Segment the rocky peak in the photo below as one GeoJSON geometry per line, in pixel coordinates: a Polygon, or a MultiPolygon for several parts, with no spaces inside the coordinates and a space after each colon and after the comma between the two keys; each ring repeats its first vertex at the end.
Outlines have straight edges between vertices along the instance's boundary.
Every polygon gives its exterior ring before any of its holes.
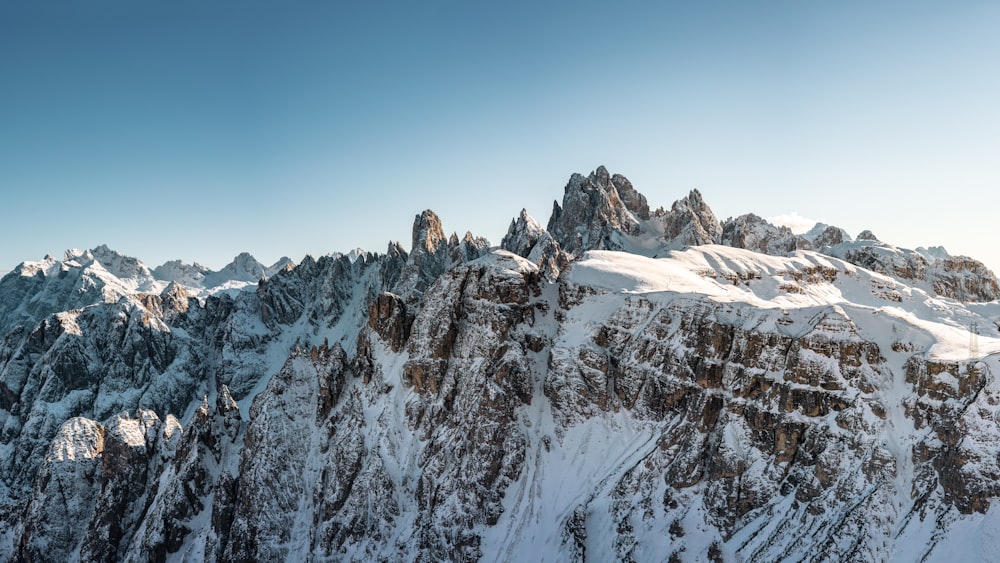
{"type": "Polygon", "coordinates": [[[446,241],[440,218],[433,211],[428,209],[416,216],[414,222],[412,230],[412,238],[411,251],[412,255],[425,254],[431,255],[436,253],[441,245],[446,241]]]}
{"type": "Polygon", "coordinates": [[[169,282],[171,283],[158,294],[139,294],[137,298],[144,308],[155,316],[164,318],[166,320],[174,320],[177,315],[182,314],[188,311],[190,296],[181,284],[174,282],[169,282]]]}
{"type": "Polygon", "coordinates": [[[408,254],[399,241],[392,241],[388,243],[386,253],[387,258],[392,259],[402,259],[406,261],[408,254]]]}
{"type": "Polygon", "coordinates": [[[518,217],[512,220],[507,233],[503,238],[501,242],[501,248],[523,257],[527,257],[538,241],[544,231],[540,224],[528,213],[526,209],[522,209],[518,217]]]}
{"type": "Polygon", "coordinates": [[[722,226],[697,189],[693,189],[687,197],[674,202],[670,210],[661,218],[664,225],[664,237],[668,246],[672,248],[678,248],[708,244],[721,244],[723,231],[722,226]]]}
{"type": "Polygon", "coordinates": [[[734,219],[728,219],[723,225],[722,244],[738,248],[742,248],[771,255],[784,256],[797,250],[811,248],[811,244],[803,237],[795,234],[786,226],[776,226],[754,214],[746,214],[734,219]]]}
{"type": "Polygon", "coordinates": [[[278,272],[290,268],[294,268],[295,262],[286,256],[283,256],[273,264],[265,269],[265,277],[269,277],[272,276],[278,272]]]}
{"type": "Polygon", "coordinates": [[[551,282],[557,279],[561,271],[565,269],[570,263],[570,256],[560,248],[559,243],[547,232],[543,232],[538,241],[526,258],[538,267],[544,278],[551,282]]]}
{"type": "Polygon", "coordinates": [[[477,259],[487,251],[489,247],[489,241],[482,237],[476,237],[468,230],[460,240],[455,232],[452,234],[448,245],[452,263],[457,264],[471,261],[477,259]]]}
{"type": "Polygon", "coordinates": [[[565,187],[562,207],[556,202],[547,229],[564,250],[573,254],[581,254],[587,250],[598,249],[619,250],[623,247],[616,239],[619,234],[638,236],[642,231],[639,218],[650,216],[643,196],[634,190],[631,184],[621,175],[612,175],[602,166],[586,177],[574,173],[565,187]]]}
{"type": "Polygon", "coordinates": [[[547,280],[554,281],[562,270],[569,264],[570,258],[562,249],[551,233],[542,229],[540,224],[523,209],[518,218],[512,221],[507,233],[502,241],[501,248],[519,256],[526,258],[536,266],[547,280]]]}
{"type": "Polygon", "coordinates": [[[868,241],[881,242],[874,234],[871,230],[866,229],[857,235],[856,239],[860,241],[868,241]]]}
{"type": "Polygon", "coordinates": [[[122,254],[103,244],[89,250],[70,249],[66,251],[63,263],[63,269],[76,267],[86,270],[91,269],[95,263],[99,265],[98,272],[102,269],[124,283],[138,287],[146,288],[155,280],[152,272],[140,261],[136,258],[122,254]]]}
{"type": "Polygon", "coordinates": [[[248,252],[242,252],[237,256],[228,264],[209,278],[227,278],[227,280],[235,280],[252,282],[256,282],[264,275],[265,267],[248,252]]]}
{"type": "Polygon", "coordinates": [[[204,287],[209,289],[230,285],[234,282],[241,282],[245,284],[255,283],[265,277],[266,269],[264,265],[258,261],[250,253],[244,252],[237,256],[228,264],[217,272],[206,272],[204,278],[204,287]]]}
{"type": "Polygon", "coordinates": [[[965,256],[952,256],[948,255],[935,261],[930,270],[930,280],[935,293],[939,295],[963,301],[978,302],[989,302],[1000,298],[1000,286],[994,273],[979,261],[965,256]]]}
{"type": "Polygon", "coordinates": [[[211,273],[211,270],[197,263],[189,265],[180,260],[170,260],[152,270],[153,274],[156,279],[170,282],[178,282],[191,287],[204,287],[204,281],[206,274],[211,273]]]}
{"type": "Polygon", "coordinates": [[[182,285],[172,281],[160,294],[162,300],[163,306],[166,311],[171,311],[177,313],[183,313],[188,310],[189,300],[189,295],[182,285]]]}
{"type": "Polygon", "coordinates": [[[383,287],[388,288],[393,288],[397,286],[404,267],[408,260],[408,254],[402,246],[400,242],[396,241],[388,244],[385,257],[380,263],[379,268],[383,282],[383,287]]]}
{"type": "Polygon", "coordinates": [[[391,288],[394,292],[407,298],[419,296],[443,273],[451,266],[450,249],[439,218],[432,210],[426,210],[415,217],[412,232],[412,242],[411,251],[395,285],[391,288]]]}
{"type": "MultiPolygon", "coordinates": [[[[650,216],[650,210],[645,196],[636,190],[628,179],[624,176],[620,174],[614,174],[604,182],[608,185],[614,186],[617,191],[619,197],[627,209],[633,213],[638,218],[644,220],[648,220],[650,216]]],[[[600,166],[596,172],[601,176],[602,180],[608,177],[608,173],[604,166],[600,166]]]]}
{"type": "Polygon", "coordinates": [[[821,223],[817,223],[804,237],[812,243],[812,247],[818,251],[844,243],[852,240],[848,233],[840,228],[821,223]]]}

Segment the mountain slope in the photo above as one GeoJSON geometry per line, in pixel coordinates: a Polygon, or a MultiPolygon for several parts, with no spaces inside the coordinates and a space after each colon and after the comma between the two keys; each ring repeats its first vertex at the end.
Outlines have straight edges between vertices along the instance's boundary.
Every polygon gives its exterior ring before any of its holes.
{"type": "MultiPolygon", "coordinates": [[[[356,253],[303,259],[255,282],[255,290],[209,295],[148,276],[111,301],[19,284],[10,301],[18,315],[0,350],[0,557],[15,560],[540,560],[940,561],[988,556],[1000,521],[994,501],[1000,494],[998,361],[1000,304],[984,299],[992,275],[975,262],[929,251],[911,254],[862,236],[855,242],[830,226],[799,239],[751,214],[720,223],[696,191],[667,211],[651,211],[628,181],[601,168],[588,177],[573,175],[547,229],[522,211],[498,249],[471,235],[446,237],[439,218],[428,210],[415,217],[410,253],[394,242],[383,255],[356,253]],[[934,273],[904,271],[895,254],[923,258],[934,273]],[[877,262],[851,250],[873,248],[877,262]]],[[[140,280],[142,268],[122,263],[112,269],[130,279],[140,280]]],[[[48,280],[63,265],[19,266],[17,276],[43,267],[48,280]]]]}

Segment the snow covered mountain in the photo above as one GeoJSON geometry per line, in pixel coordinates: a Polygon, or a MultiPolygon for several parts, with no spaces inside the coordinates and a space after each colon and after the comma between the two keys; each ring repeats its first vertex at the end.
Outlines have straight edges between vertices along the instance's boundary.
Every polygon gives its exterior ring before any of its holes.
{"type": "Polygon", "coordinates": [[[471,234],[446,236],[440,218],[426,210],[414,220],[410,252],[392,242],[384,255],[354,251],[265,268],[245,254],[218,273],[173,261],[153,270],[103,247],[17,266],[0,284],[0,559],[20,561],[274,560],[695,561],[937,561],[993,559],[1000,530],[1000,382],[1000,308],[996,277],[978,262],[937,249],[906,250],[824,224],[801,237],[751,214],[720,222],[696,190],[667,209],[652,210],[627,179],[601,168],[587,176],[573,174],[545,229],[523,210],[497,248],[471,234]]]}
{"type": "Polygon", "coordinates": [[[244,252],[239,255],[230,263],[217,272],[196,263],[189,265],[179,260],[169,261],[153,269],[152,274],[158,280],[179,283],[190,289],[205,290],[211,293],[227,290],[239,290],[251,285],[255,286],[260,279],[271,276],[286,267],[295,263],[285,256],[270,267],[266,267],[249,254],[244,252]]]}

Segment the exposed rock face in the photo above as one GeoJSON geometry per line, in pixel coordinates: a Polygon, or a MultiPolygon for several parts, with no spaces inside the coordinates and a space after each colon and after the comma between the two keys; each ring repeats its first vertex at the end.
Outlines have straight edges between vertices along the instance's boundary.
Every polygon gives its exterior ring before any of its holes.
{"type": "Polygon", "coordinates": [[[451,271],[438,282],[414,321],[407,349],[409,358],[402,370],[403,383],[411,386],[416,395],[406,403],[407,426],[426,440],[420,458],[421,470],[414,492],[421,531],[417,545],[421,559],[475,560],[484,554],[477,528],[495,525],[504,511],[502,503],[506,489],[521,475],[528,443],[523,430],[524,419],[520,409],[531,402],[534,390],[529,359],[536,310],[533,302],[541,293],[540,278],[536,267],[510,254],[500,254],[451,271]]]}
{"type": "MultiPolygon", "coordinates": [[[[650,211],[645,196],[637,191],[632,185],[630,181],[622,175],[616,174],[610,178],[610,183],[615,186],[617,192],[621,200],[627,209],[635,215],[639,220],[648,220],[650,217],[650,211]]],[[[603,166],[598,168],[597,173],[602,179],[608,175],[607,171],[603,166]]]]}
{"type": "Polygon", "coordinates": [[[833,226],[826,226],[817,233],[815,237],[810,240],[813,248],[818,251],[823,251],[829,248],[846,242],[850,242],[850,238],[844,230],[833,226]]]}
{"type": "Polygon", "coordinates": [[[664,239],[669,248],[680,248],[708,244],[718,244],[722,242],[723,231],[722,226],[702,197],[701,193],[697,190],[692,190],[686,198],[676,201],[668,212],[661,217],[664,227],[664,239]]]}
{"type": "Polygon", "coordinates": [[[641,234],[640,219],[649,217],[649,210],[644,197],[637,193],[632,186],[622,175],[612,175],[602,166],[587,177],[577,174],[573,175],[566,186],[562,206],[556,202],[547,229],[563,250],[571,254],[580,255],[586,250],[597,249],[617,250],[623,248],[618,234],[637,235],[641,234]]]}
{"type": "Polygon", "coordinates": [[[433,211],[426,210],[415,218],[413,228],[411,250],[407,263],[403,271],[398,293],[405,294],[412,292],[421,293],[449,267],[451,262],[447,239],[444,233],[440,219],[433,211]]]}
{"type": "Polygon", "coordinates": [[[501,244],[501,248],[527,259],[538,267],[547,280],[554,281],[562,270],[569,264],[571,257],[561,249],[559,243],[530,216],[525,209],[517,219],[512,221],[510,227],[501,244]]]}
{"type": "Polygon", "coordinates": [[[233,517],[234,473],[231,460],[238,448],[235,442],[241,428],[239,411],[227,388],[223,387],[218,392],[214,410],[206,399],[201,402],[173,452],[161,452],[162,466],[156,487],[152,490],[145,510],[147,517],[142,520],[129,544],[120,548],[125,561],[163,560],[173,558],[219,560],[233,517]]]}
{"type": "Polygon", "coordinates": [[[788,255],[799,249],[811,249],[812,245],[803,237],[795,234],[787,227],[778,227],[753,214],[747,214],[736,218],[727,220],[722,227],[722,244],[733,247],[746,249],[765,254],[780,256],[788,255]]]}
{"type": "Polygon", "coordinates": [[[408,340],[413,318],[409,315],[404,301],[398,296],[384,291],[376,297],[369,310],[368,327],[374,331],[383,341],[387,343],[393,352],[400,352],[408,340]]]}
{"type": "MultiPolygon", "coordinates": [[[[624,470],[605,486],[612,503],[608,512],[586,504],[567,525],[567,538],[574,527],[588,526],[586,515],[612,524],[614,551],[595,555],[640,560],[655,558],[650,541],[656,536],[669,537],[678,553],[685,553],[685,523],[705,519],[718,533],[714,540],[724,545],[741,530],[756,529],[755,515],[766,507],[772,522],[785,520],[819,535],[787,538],[777,532],[760,529],[767,538],[749,536],[756,545],[781,544],[790,554],[827,541],[842,541],[859,530],[826,530],[821,514],[840,505],[833,492],[850,498],[866,489],[843,461],[844,455],[853,458],[871,446],[864,437],[879,433],[870,424],[872,410],[884,409],[872,392],[887,371],[877,345],[859,339],[850,320],[832,311],[814,321],[799,338],[744,329],[716,320],[721,315],[736,319],[746,313],[705,302],[676,303],[666,308],[641,298],[631,299],[596,330],[592,342],[560,352],[546,381],[546,391],[558,416],[570,425],[583,424],[601,411],[628,410],[633,418],[668,422],[649,435],[624,470]],[[775,500],[791,496],[809,509],[802,515],[776,507],[775,500]]],[[[876,484],[892,479],[881,468],[862,478],[876,484]]],[[[776,551],[767,550],[768,555],[743,551],[748,560],[770,560],[776,551]]],[[[860,509],[847,516],[860,522],[866,517],[860,509]]],[[[827,550],[826,557],[838,559],[838,552],[827,550]]],[[[698,550],[685,554],[699,559],[698,550]]]]}
{"type": "MultiPolygon", "coordinates": [[[[342,467],[352,468],[338,453],[356,458],[357,453],[346,451],[348,445],[358,448],[363,446],[346,435],[347,444],[331,449],[328,439],[335,431],[333,427],[317,436],[317,429],[322,429],[331,407],[337,403],[344,385],[345,355],[339,347],[324,348],[311,350],[309,356],[294,354],[271,380],[266,391],[256,398],[251,409],[239,468],[229,540],[223,552],[225,560],[288,560],[301,558],[294,551],[295,542],[313,534],[314,522],[301,522],[298,513],[329,513],[318,479],[323,471],[340,472],[342,467]],[[272,514],[272,518],[259,518],[258,514],[272,514]]],[[[353,475],[334,474],[330,479],[335,482],[353,480],[353,475]]]]}
{"type": "Polygon", "coordinates": [[[348,256],[323,256],[318,261],[307,255],[297,267],[279,272],[257,287],[263,321],[272,326],[293,324],[301,318],[316,326],[324,323],[330,325],[340,320],[341,316],[354,304],[356,288],[361,283],[378,283],[383,273],[379,271],[379,266],[393,265],[401,269],[399,262],[405,261],[405,253],[400,257],[377,264],[372,256],[362,256],[352,262],[348,256]]]}
{"type": "Polygon", "coordinates": [[[54,439],[36,480],[36,487],[21,527],[15,531],[18,560],[54,561],[78,558],[89,561],[117,561],[124,555],[122,548],[127,545],[141,521],[147,492],[155,487],[164,456],[171,453],[181,433],[181,427],[171,415],[164,424],[153,412],[139,410],[134,418],[126,414],[113,417],[104,425],[85,418],[73,418],[64,423],[54,439]]]}
{"type": "Polygon", "coordinates": [[[399,279],[391,290],[407,299],[416,299],[442,274],[454,264],[460,264],[477,258],[482,255],[489,246],[488,241],[482,237],[477,238],[468,232],[461,242],[454,234],[450,240],[445,237],[441,222],[437,215],[432,210],[427,210],[415,217],[411,250],[399,275],[399,279]]]}
{"type": "Polygon", "coordinates": [[[939,296],[970,302],[987,302],[1000,298],[996,276],[980,262],[970,258],[939,253],[941,257],[916,251],[897,248],[887,244],[859,238],[856,243],[844,243],[828,248],[824,252],[844,259],[867,269],[893,277],[908,283],[922,284],[939,296]]]}
{"type": "Polygon", "coordinates": [[[939,295],[963,301],[978,302],[985,302],[1000,299],[1000,287],[993,272],[980,262],[965,256],[948,256],[935,262],[930,280],[934,291],[939,295]]]}
{"type": "Polygon", "coordinates": [[[91,250],[97,267],[71,280],[70,289],[93,273],[104,285],[129,290],[109,301],[103,291],[76,302],[57,280],[65,262],[24,265],[10,285],[15,322],[0,339],[0,559],[20,561],[316,560],[320,561],[661,560],[824,561],[949,560],[968,537],[1000,533],[995,501],[1000,497],[1000,394],[996,303],[968,304],[935,296],[982,300],[997,292],[995,278],[977,262],[936,250],[909,253],[872,240],[852,241],[831,227],[801,240],[751,214],[719,225],[696,191],[668,212],[652,213],[628,181],[603,169],[572,179],[554,229],[544,230],[524,211],[513,223],[499,250],[470,234],[445,238],[438,216],[426,211],[415,221],[412,253],[393,243],[384,256],[360,252],[306,259],[261,278],[252,291],[206,296],[178,282],[138,292],[110,271],[142,277],[142,267],[91,250]],[[21,305],[43,300],[45,286],[54,291],[46,306],[80,305],[42,315],[21,305]],[[804,250],[807,240],[845,259],[804,250]],[[599,250],[616,244],[637,253],[599,250]]]}
{"type": "Polygon", "coordinates": [[[4,428],[3,440],[12,447],[11,453],[0,462],[0,474],[8,486],[19,488],[27,487],[33,477],[33,468],[40,464],[52,438],[67,416],[84,416],[96,419],[106,419],[116,412],[135,409],[142,405],[152,405],[165,412],[183,412],[189,402],[185,395],[196,393],[206,366],[189,337],[174,337],[160,319],[135,302],[124,302],[55,315],[44,321],[11,355],[4,368],[3,386],[13,399],[9,410],[0,415],[4,428]]]}
{"type": "Polygon", "coordinates": [[[532,251],[545,231],[537,221],[528,213],[526,209],[523,209],[516,220],[512,220],[507,233],[503,238],[501,242],[501,248],[523,257],[527,257],[532,251]]]}
{"type": "MultiPolygon", "coordinates": [[[[847,245],[833,248],[830,253],[841,254],[845,260],[870,270],[905,280],[914,281],[926,279],[929,264],[923,256],[915,252],[909,251],[901,251],[893,247],[877,243],[873,244],[847,245]]],[[[872,239],[863,239],[859,237],[859,241],[867,241],[872,239]]]]}

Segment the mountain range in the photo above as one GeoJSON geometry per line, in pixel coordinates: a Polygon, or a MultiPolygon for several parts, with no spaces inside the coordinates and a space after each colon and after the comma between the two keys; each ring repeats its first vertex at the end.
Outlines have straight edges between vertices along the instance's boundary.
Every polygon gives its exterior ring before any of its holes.
{"type": "Polygon", "coordinates": [[[995,559],[1000,542],[1000,385],[995,380],[1000,349],[1000,291],[996,276],[977,260],[940,249],[899,249],[866,230],[854,237],[836,226],[819,225],[801,236],[752,214],[719,221],[698,191],[655,210],[625,177],[600,167],[588,175],[572,174],[545,227],[522,210],[497,247],[471,233],[446,235],[440,218],[428,209],[415,217],[409,251],[395,241],[382,253],[356,251],[265,266],[246,253],[218,272],[174,260],[152,269],[104,246],[21,264],[0,279],[0,559],[16,561],[247,561],[939,561],[995,559]]]}

